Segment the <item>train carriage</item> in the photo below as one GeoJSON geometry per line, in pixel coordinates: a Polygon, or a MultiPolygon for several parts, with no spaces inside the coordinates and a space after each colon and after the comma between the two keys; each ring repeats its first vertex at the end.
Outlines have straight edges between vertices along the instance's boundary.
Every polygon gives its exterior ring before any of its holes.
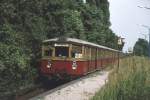
{"type": "Polygon", "coordinates": [[[89,42],[84,41],[79,39],[69,38],[53,38],[55,39],[51,39],[43,41],[42,50],[42,56],[40,70],[41,75],[48,77],[50,79],[55,78],[62,79],[78,77],[94,71],[102,69],[105,65],[113,63],[116,60],[118,51],[104,46],[99,45],[89,42]]]}

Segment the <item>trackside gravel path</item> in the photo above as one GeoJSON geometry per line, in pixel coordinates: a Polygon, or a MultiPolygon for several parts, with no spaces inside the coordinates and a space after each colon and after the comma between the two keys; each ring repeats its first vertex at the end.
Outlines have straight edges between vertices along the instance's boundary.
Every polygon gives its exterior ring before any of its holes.
{"type": "Polygon", "coordinates": [[[53,92],[53,93],[45,95],[45,96],[37,98],[37,100],[88,100],[93,96],[94,96],[95,93],[100,90],[101,87],[104,86],[107,81],[109,72],[104,71],[102,72],[97,72],[96,74],[89,76],[89,77],[77,82],[70,85],[59,90],[53,92]]]}

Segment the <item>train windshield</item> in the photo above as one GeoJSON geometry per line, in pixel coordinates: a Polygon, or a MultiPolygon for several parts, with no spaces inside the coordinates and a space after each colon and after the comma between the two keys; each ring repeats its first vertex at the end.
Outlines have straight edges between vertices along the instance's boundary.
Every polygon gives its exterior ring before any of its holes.
{"type": "Polygon", "coordinates": [[[44,56],[52,56],[52,50],[50,49],[46,49],[48,50],[44,50],[44,56]]]}
{"type": "Polygon", "coordinates": [[[58,57],[69,57],[69,44],[64,44],[66,43],[60,44],[61,43],[58,44],[56,43],[54,44],[55,48],[55,56],[58,57]]]}
{"type": "Polygon", "coordinates": [[[63,47],[59,46],[61,47],[55,47],[55,56],[58,57],[69,57],[69,47],[63,47]]]}
{"type": "Polygon", "coordinates": [[[45,57],[51,57],[53,54],[53,49],[52,44],[51,44],[47,42],[45,43],[43,43],[42,48],[42,56],[45,57]]]}
{"type": "Polygon", "coordinates": [[[73,45],[72,48],[71,54],[72,58],[82,58],[83,57],[82,52],[82,46],[73,45]]]}

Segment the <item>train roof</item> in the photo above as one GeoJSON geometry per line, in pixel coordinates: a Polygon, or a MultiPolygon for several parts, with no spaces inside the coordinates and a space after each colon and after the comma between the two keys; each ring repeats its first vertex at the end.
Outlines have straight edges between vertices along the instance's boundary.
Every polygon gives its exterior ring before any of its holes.
{"type": "MultiPolygon", "coordinates": [[[[80,44],[87,45],[96,47],[109,50],[118,52],[122,52],[111,48],[108,48],[108,47],[96,44],[82,40],[73,38],[66,38],[62,40],[61,39],[61,43],[62,41],[67,42],[77,43],[80,44]]],[[[43,43],[48,42],[59,42],[60,40],[60,38],[55,38],[51,39],[48,39],[43,41],[43,43]]]]}

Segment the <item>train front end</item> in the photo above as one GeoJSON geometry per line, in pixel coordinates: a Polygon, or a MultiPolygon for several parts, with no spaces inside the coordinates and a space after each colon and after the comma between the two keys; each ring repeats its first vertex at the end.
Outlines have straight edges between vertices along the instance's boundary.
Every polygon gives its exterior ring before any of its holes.
{"type": "Polygon", "coordinates": [[[40,70],[41,75],[42,75],[50,79],[69,79],[74,77],[81,76],[84,72],[83,73],[83,68],[85,65],[84,61],[82,61],[83,59],[82,50],[82,46],[73,45],[72,43],[66,42],[60,42],[56,40],[57,41],[51,40],[47,41],[45,41],[43,42],[42,51],[42,56],[40,70]]]}

